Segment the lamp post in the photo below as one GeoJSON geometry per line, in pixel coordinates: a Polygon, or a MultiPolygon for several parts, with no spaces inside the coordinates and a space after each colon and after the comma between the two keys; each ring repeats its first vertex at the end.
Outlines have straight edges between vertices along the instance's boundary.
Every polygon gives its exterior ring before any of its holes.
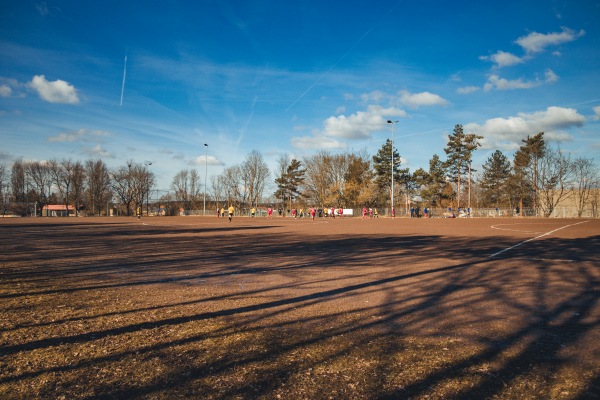
{"type": "MultiPolygon", "coordinates": [[[[149,215],[149,196],[150,186],[149,188],[150,183],[149,170],[149,166],[153,164],[152,163],[151,161],[145,161],[144,163],[146,167],[146,171],[147,175],[146,174],[147,185],[146,204],[146,211],[148,217],[149,215]]],[[[143,203],[142,206],[143,208],[143,203]]]]}
{"type": "Polygon", "coordinates": [[[206,213],[206,188],[207,182],[206,184],[207,178],[207,154],[208,144],[204,143],[205,149],[205,173],[204,192],[204,203],[203,214],[205,217],[206,213]]]}
{"type": "Polygon", "coordinates": [[[391,212],[392,218],[395,218],[394,195],[394,125],[399,122],[397,121],[387,120],[387,123],[392,125],[392,131],[391,154],[391,204],[392,210],[391,212]]]}

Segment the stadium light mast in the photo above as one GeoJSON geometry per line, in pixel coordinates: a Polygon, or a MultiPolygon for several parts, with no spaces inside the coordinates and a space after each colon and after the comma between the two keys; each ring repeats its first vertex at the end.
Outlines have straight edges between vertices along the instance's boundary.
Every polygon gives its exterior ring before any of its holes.
{"type": "Polygon", "coordinates": [[[204,192],[204,198],[203,215],[206,216],[206,198],[207,172],[207,154],[208,144],[204,143],[205,149],[205,173],[204,192]]]}
{"type": "Polygon", "coordinates": [[[387,120],[387,123],[392,125],[392,131],[391,154],[391,208],[392,206],[391,211],[392,218],[395,218],[394,194],[394,125],[399,122],[397,121],[387,120]]]}
{"type": "MultiPolygon", "coordinates": [[[[149,215],[149,205],[150,185],[149,166],[153,165],[152,164],[152,161],[145,161],[144,163],[146,167],[146,184],[147,186],[146,191],[147,189],[146,198],[146,211],[148,217],[149,215]]],[[[141,206],[143,210],[143,204],[141,206]]]]}

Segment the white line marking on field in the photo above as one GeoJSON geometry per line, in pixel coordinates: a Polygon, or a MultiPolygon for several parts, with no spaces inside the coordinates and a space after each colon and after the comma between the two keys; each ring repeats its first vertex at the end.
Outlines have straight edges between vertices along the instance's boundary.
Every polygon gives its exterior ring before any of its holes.
{"type": "Polygon", "coordinates": [[[554,262],[564,262],[568,263],[570,262],[574,262],[577,260],[569,259],[550,259],[542,258],[522,257],[513,257],[515,258],[511,258],[511,260],[517,260],[536,261],[540,261],[547,262],[545,261],[554,262]]]}
{"type": "Polygon", "coordinates": [[[551,234],[555,232],[563,229],[569,227],[578,225],[584,223],[589,222],[589,220],[585,220],[587,221],[582,221],[577,223],[566,225],[545,233],[544,233],[533,238],[528,239],[508,248],[502,250],[489,256],[491,258],[510,250],[511,250],[524,244],[529,242],[540,238],[551,234]]]}
{"type": "Polygon", "coordinates": [[[544,222],[542,223],[538,222],[536,223],[512,223],[496,224],[491,226],[492,229],[500,230],[505,231],[516,232],[530,234],[538,234],[543,233],[543,231],[535,230],[529,230],[515,229],[503,228],[506,226],[512,227],[519,226],[530,227],[534,225],[556,225],[556,222],[544,222]]]}

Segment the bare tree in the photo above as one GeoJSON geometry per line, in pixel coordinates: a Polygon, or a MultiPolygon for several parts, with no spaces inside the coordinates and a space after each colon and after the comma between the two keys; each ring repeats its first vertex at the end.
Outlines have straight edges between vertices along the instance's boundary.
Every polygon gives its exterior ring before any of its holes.
{"type": "Polygon", "coordinates": [[[112,188],[122,203],[125,207],[126,213],[127,216],[131,215],[132,207],[135,197],[135,192],[131,177],[131,169],[133,162],[129,161],[126,166],[122,166],[112,173],[112,188]]]}
{"type": "Polygon", "coordinates": [[[578,218],[582,216],[587,206],[591,204],[593,190],[597,187],[599,179],[598,172],[598,168],[595,164],[593,159],[579,157],[572,162],[573,182],[573,194],[575,198],[578,218]]]}
{"type": "Polygon", "coordinates": [[[179,203],[180,208],[189,209],[189,188],[188,186],[189,182],[188,177],[189,173],[188,170],[180,170],[174,177],[172,182],[171,187],[174,193],[174,198],[175,202],[179,203]]]}
{"type": "Polygon", "coordinates": [[[241,177],[240,166],[233,166],[231,167],[225,168],[221,175],[222,182],[221,183],[223,186],[227,200],[228,205],[234,205],[235,208],[239,208],[242,200],[242,194],[241,190],[240,190],[242,186],[240,177],[241,177]]]}
{"type": "Polygon", "coordinates": [[[261,153],[256,150],[252,150],[246,157],[240,167],[241,178],[243,186],[245,190],[247,200],[250,207],[257,206],[263,193],[270,174],[269,169],[261,153]]]}
{"type": "Polygon", "coordinates": [[[108,169],[106,165],[103,161],[98,159],[99,160],[88,160],[85,165],[87,181],[85,194],[86,200],[89,210],[92,215],[99,215],[104,208],[110,201],[112,194],[110,178],[108,169]]]}
{"type": "Polygon", "coordinates": [[[188,210],[195,209],[200,199],[200,193],[201,185],[199,173],[194,169],[189,170],[182,170],[175,175],[172,182],[171,187],[174,192],[174,200],[179,203],[180,207],[188,210]]]}
{"type": "Polygon", "coordinates": [[[147,203],[151,188],[154,186],[155,181],[154,174],[148,170],[144,164],[138,163],[133,163],[130,168],[130,175],[131,183],[134,189],[134,197],[136,204],[136,206],[142,208],[145,202],[147,203]]]}
{"type": "Polygon", "coordinates": [[[6,169],[5,165],[1,164],[0,165],[0,187],[4,187],[8,178],[7,170],[6,169]]]}
{"type": "Polygon", "coordinates": [[[597,218],[600,216],[599,214],[600,206],[600,181],[596,181],[598,182],[595,185],[595,189],[593,190],[591,195],[590,202],[592,217],[597,218]]]}
{"type": "Polygon", "coordinates": [[[190,201],[190,209],[197,209],[200,203],[202,186],[199,173],[196,169],[191,169],[189,173],[189,179],[190,201]]]}
{"type": "Polygon", "coordinates": [[[50,160],[48,163],[53,179],[54,183],[56,186],[60,195],[60,200],[64,203],[66,211],[66,215],[69,216],[69,212],[68,212],[71,193],[72,186],[73,186],[75,163],[70,159],[65,159],[59,162],[55,160],[50,160]]]}
{"type": "Polygon", "coordinates": [[[549,217],[552,213],[557,205],[569,195],[569,189],[572,184],[573,174],[573,170],[569,156],[560,151],[560,149],[553,150],[548,148],[543,155],[537,161],[538,192],[540,207],[545,217],[549,217]]]}
{"type": "Polygon", "coordinates": [[[24,203],[27,201],[26,188],[26,180],[25,165],[22,160],[18,160],[13,163],[11,172],[11,176],[10,180],[11,184],[11,191],[15,202],[20,203],[24,203]]]}
{"type": "Polygon", "coordinates": [[[7,209],[9,203],[8,194],[9,182],[8,184],[9,179],[7,170],[6,165],[0,164],[0,198],[2,206],[2,215],[6,214],[8,210],[7,209]]]}
{"type": "Polygon", "coordinates": [[[48,204],[48,200],[51,194],[52,180],[52,175],[48,163],[40,161],[25,162],[25,170],[28,182],[33,186],[33,190],[35,193],[35,200],[38,206],[40,212],[44,206],[48,204]]]}
{"type": "Polygon", "coordinates": [[[321,151],[311,157],[305,159],[306,171],[305,179],[303,184],[304,192],[308,199],[322,206],[327,206],[330,204],[337,206],[341,205],[346,201],[345,192],[347,174],[350,166],[359,156],[349,153],[344,153],[333,155],[326,151],[321,151]]]}
{"type": "Polygon", "coordinates": [[[76,216],[78,216],[85,187],[85,182],[86,174],[85,169],[83,165],[80,161],[76,161],[73,165],[72,174],[72,194],[75,210],[76,216]]]}
{"type": "Polygon", "coordinates": [[[333,156],[327,151],[321,150],[316,154],[305,159],[305,168],[306,172],[304,184],[304,191],[308,198],[309,198],[317,204],[321,206],[327,206],[330,197],[330,191],[333,186],[334,179],[331,173],[332,169],[333,156]]]}
{"type": "Polygon", "coordinates": [[[221,205],[222,206],[225,199],[225,189],[223,180],[220,174],[219,176],[211,176],[211,184],[212,192],[217,208],[221,205]]]}

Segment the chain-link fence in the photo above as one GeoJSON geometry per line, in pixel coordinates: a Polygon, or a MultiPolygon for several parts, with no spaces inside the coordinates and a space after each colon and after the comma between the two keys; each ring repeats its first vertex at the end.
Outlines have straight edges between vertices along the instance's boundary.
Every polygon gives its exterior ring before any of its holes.
{"type": "MultiPolygon", "coordinates": [[[[542,209],[524,208],[521,214],[518,209],[500,208],[463,208],[459,209],[443,208],[428,208],[427,217],[438,218],[499,218],[532,217],[545,217],[542,209]]],[[[31,217],[43,215],[42,211],[33,203],[4,202],[0,207],[0,217],[31,217]]],[[[143,208],[143,215],[152,216],[166,216],[170,215],[189,216],[216,216],[216,209],[196,210],[171,209],[163,205],[159,206],[151,204],[146,215],[146,207],[143,208]]],[[[395,218],[421,218],[425,216],[423,207],[412,207],[408,209],[403,207],[395,209],[395,218]]],[[[550,214],[549,218],[578,218],[578,208],[557,206],[550,214]]],[[[391,217],[391,208],[367,208],[367,217],[391,217]]],[[[343,217],[362,217],[363,208],[342,208],[343,217]]],[[[582,213],[581,218],[596,218],[600,217],[599,209],[595,207],[587,207],[582,213]]],[[[118,205],[112,205],[105,215],[126,215],[125,211],[120,209],[118,205]]],[[[245,216],[250,217],[252,213],[250,208],[244,208],[235,210],[235,216],[245,216]]],[[[254,216],[258,218],[267,216],[267,209],[263,207],[256,207],[254,216]]],[[[317,213],[317,217],[325,218],[331,216],[331,208],[321,209],[321,213],[317,213]]],[[[301,210],[303,218],[309,216],[309,209],[297,209],[296,217],[300,217],[301,210]]],[[[282,210],[282,216],[292,217],[291,210],[282,210]]],[[[280,217],[278,210],[274,208],[273,217],[280,217]]],[[[79,215],[86,216],[85,210],[80,210],[79,215]]],[[[335,208],[335,216],[339,217],[338,212],[339,208],[335,208]]],[[[59,216],[55,212],[52,216],[59,216]]]]}

